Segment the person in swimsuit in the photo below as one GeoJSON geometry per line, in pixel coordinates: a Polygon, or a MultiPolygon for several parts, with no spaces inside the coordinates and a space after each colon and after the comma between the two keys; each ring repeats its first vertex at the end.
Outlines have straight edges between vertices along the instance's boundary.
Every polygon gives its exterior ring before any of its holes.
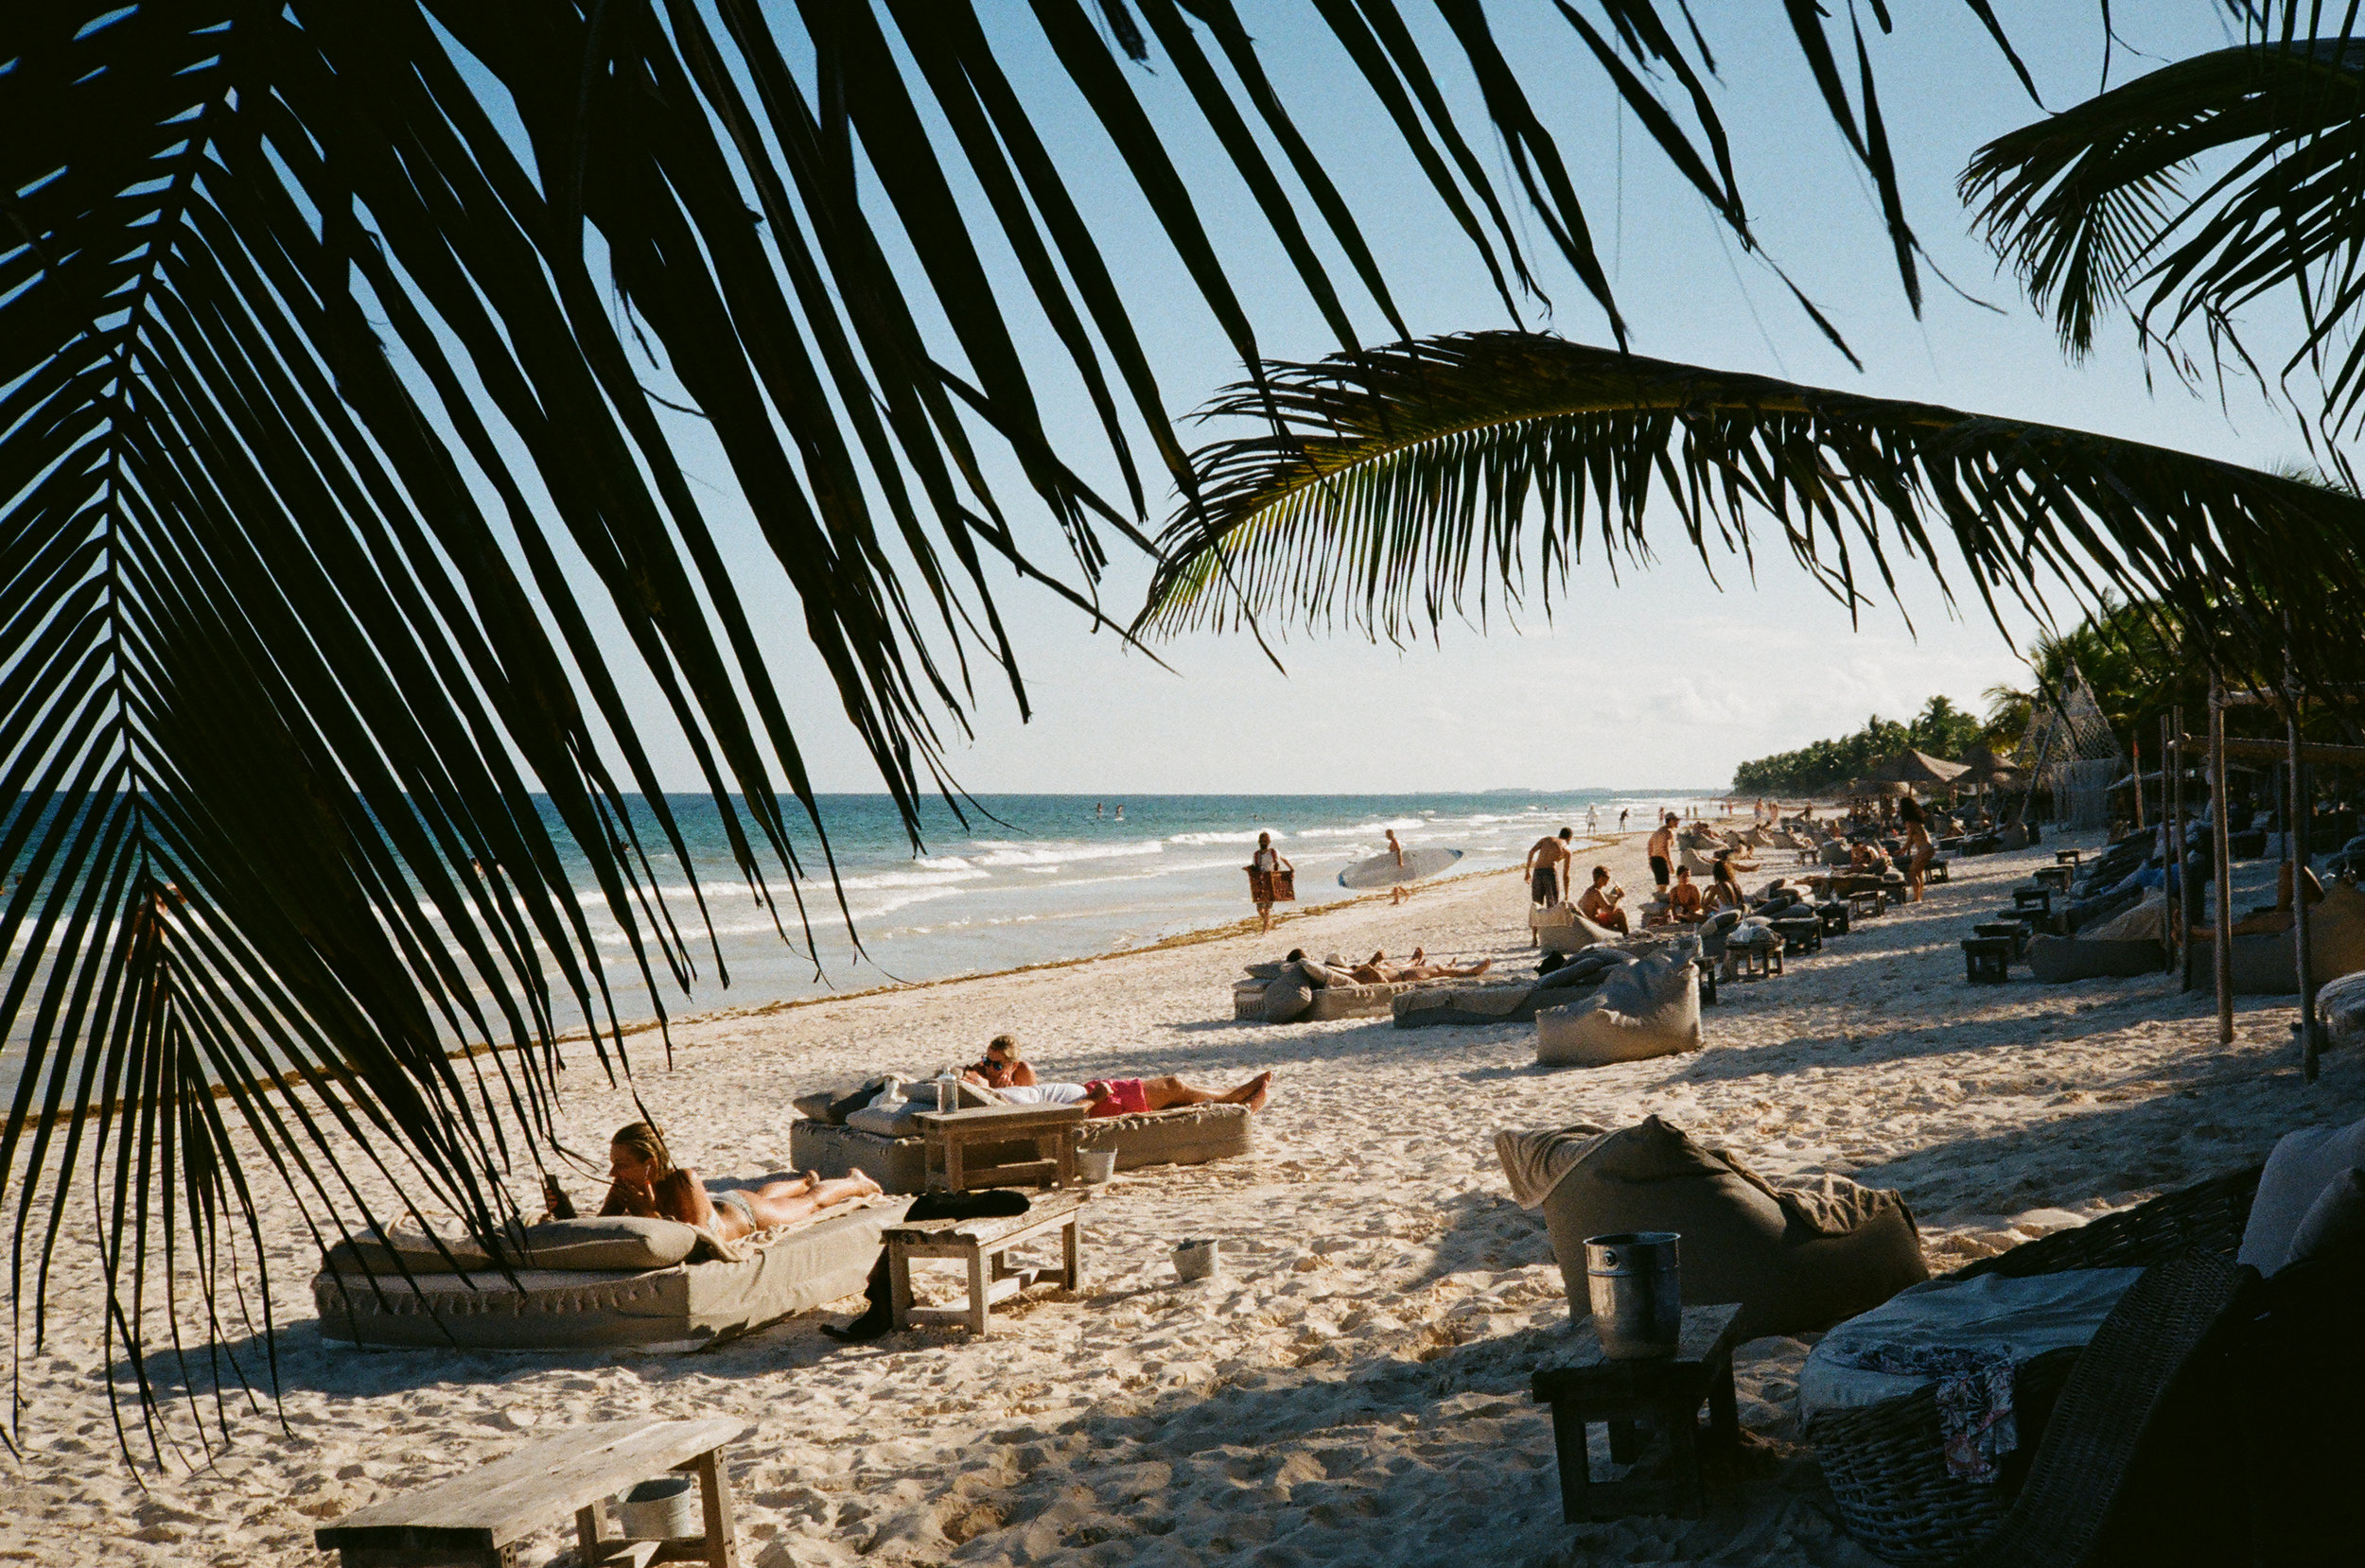
{"type": "Polygon", "coordinates": [[[1674,857],[1673,845],[1677,818],[1674,812],[1667,812],[1657,829],[1654,831],[1646,842],[1646,851],[1656,886],[1663,890],[1670,887],[1672,865],[1674,857]]]}
{"type": "Polygon", "coordinates": [[[1363,964],[1353,966],[1348,972],[1361,984],[1375,984],[1439,978],[1465,978],[1482,975],[1491,967],[1492,959],[1484,959],[1463,966],[1434,964],[1426,959],[1425,949],[1417,948],[1404,966],[1389,966],[1383,950],[1377,950],[1363,964]]]}
{"type": "Polygon", "coordinates": [[[1923,899],[1927,869],[1935,855],[1935,846],[1929,832],[1923,810],[1916,800],[1907,795],[1900,804],[1899,814],[1904,826],[1904,846],[1909,857],[1905,874],[1908,903],[1923,899]]]}
{"type": "Polygon", "coordinates": [[[1703,917],[1703,892],[1692,880],[1690,867],[1678,867],[1668,896],[1673,918],[1680,923],[1694,923],[1703,917]]]}
{"type": "MultiPolygon", "coordinates": [[[[1400,874],[1405,865],[1405,851],[1393,828],[1387,828],[1385,832],[1388,850],[1393,856],[1400,874]]],[[[1410,887],[1400,880],[1392,885],[1392,904],[1402,904],[1409,897],[1410,887]]]]}
{"type": "Polygon", "coordinates": [[[1579,912],[1587,919],[1602,927],[1623,933],[1630,932],[1629,916],[1618,904],[1626,891],[1612,881],[1606,866],[1596,865],[1592,873],[1591,884],[1579,898],[1579,912]]]}
{"type": "Polygon", "coordinates": [[[1573,836],[1573,828],[1562,828],[1555,836],[1541,839],[1528,851],[1526,871],[1530,880],[1532,904],[1550,906],[1563,901],[1563,870],[1572,860],[1569,843],[1573,836]]]}
{"type": "Polygon", "coordinates": [[[1261,921],[1260,933],[1270,930],[1273,905],[1271,877],[1276,870],[1286,869],[1294,872],[1294,866],[1272,848],[1270,831],[1259,832],[1257,845],[1249,867],[1253,903],[1261,921]]]}
{"type": "Polygon", "coordinates": [[[772,1182],[755,1190],[710,1192],[691,1171],[674,1165],[661,1135],[648,1123],[637,1122],[621,1128],[611,1140],[611,1187],[599,1214],[671,1219],[710,1230],[724,1242],[734,1242],[754,1233],[797,1222],[818,1211],[881,1192],[880,1185],[857,1168],[846,1177],[827,1181],[810,1173],[797,1179],[772,1182]]]}
{"type": "Polygon", "coordinates": [[[1239,1104],[1255,1112],[1263,1109],[1269,1102],[1273,1072],[1262,1072],[1235,1089],[1221,1093],[1198,1089],[1170,1074],[1145,1079],[1089,1080],[1081,1086],[1084,1099],[1092,1106],[1090,1116],[1095,1118],[1132,1114],[1203,1104],[1239,1104]]]}

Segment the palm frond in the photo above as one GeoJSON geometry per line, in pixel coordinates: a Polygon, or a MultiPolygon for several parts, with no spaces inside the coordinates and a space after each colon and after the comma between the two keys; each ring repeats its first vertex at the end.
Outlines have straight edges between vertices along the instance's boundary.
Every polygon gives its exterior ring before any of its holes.
{"type": "Polygon", "coordinates": [[[2321,380],[2321,414],[2334,427],[2354,420],[2365,390],[2365,340],[2354,330],[2365,279],[2365,39],[2304,38],[2262,42],[2175,62],[1988,145],[1972,158],[1961,184],[1990,241],[2015,268],[2033,302],[2052,315],[2065,349],[2081,356],[2090,350],[2098,319],[2124,299],[2146,339],[2168,339],[2198,324],[2209,339],[2211,362],[2252,363],[2236,318],[2245,306],[2286,288],[2297,302],[2304,330],[2274,374],[2283,381],[2307,367],[2321,380]],[[2231,166],[2204,183],[2196,180],[2195,164],[2219,152],[2232,154],[2231,166]]]}
{"type": "Polygon", "coordinates": [[[1918,561],[1952,601],[1957,566],[1991,614],[2008,598],[2039,610],[2061,584],[2090,603],[2110,592],[2157,604],[2185,624],[2225,626],[2232,649],[2280,671],[2279,613],[2289,608],[2303,650],[2342,646],[2337,606],[2361,586],[2356,545],[2365,508],[2355,497],[2219,462],[2087,432],[1635,357],[1542,335],[1496,332],[1418,340],[1304,364],[1270,366],[1257,389],[1236,388],[1205,411],[1213,419],[1281,410],[1283,429],[1209,444],[1194,455],[1202,512],[1176,516],[1138,628],[1148,635],[1292,620],[1399,640],[1537,589],[1546,611],[1569,585],[1591,538],[1610,571],[1652,558],[1645,523],[1656,500],[1711,571],[1737,556],[1751,571],[1769,543],[1785,550],[1855,614],[1874,581],[1894,597],[1901,565],[1918,561]]]}

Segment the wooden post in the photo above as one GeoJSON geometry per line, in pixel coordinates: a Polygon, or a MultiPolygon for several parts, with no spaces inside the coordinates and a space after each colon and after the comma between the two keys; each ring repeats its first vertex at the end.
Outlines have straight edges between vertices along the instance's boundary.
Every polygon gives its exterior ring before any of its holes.
{"type": "Polygon", "coordinates": [[[2310,950],[2310,916],[2304,879],[2309,862],[2309,832],[2312,806],[2307,786],[2307,772],[2301,759],[2302,696],[2288,647],[2287,618],[2285,693],[2291,785],[2290,832],[2286,841],[2292,863],[2295,957],[2301,1002],[2300,1030],[2304,1080],[2313,1084],[2319,1075],[2319,1045],[2310,950]]]}
{"type": "Polygon", "coordinates": [[[2164,789],[2164,810],[2169,828],[2167,854],[2172,857],[2173,870],[2169,878],[2181,989],[2186,993],[2195,988],[2190,936],[2190,912],[2194,901],[2186,879],[2187,855],[2183,792],[2185,762],[2181,704],[2173,706],[2171,712],[2171,740],[2167,755],[2173,769],[2172,780],[2164,789]]]}
{"type": "Polygon", "coordinates": [[[2224,744],[2224,688],[2220,675],[2212,671],[2209,734],[2213,825],[2213,868],[2216,890],[2214,965],[2220,1045],[2230,1045],[2234,1037],[2234,1011],[2232,979],[2229,802],[2224,744]]]}
{"type": "MultiPolygon", "coordinates": [[[[2159,769],[2162,780],[2161,814],[2157,831],[2164,869],[2173,857],[2173,845],[2168,815],[2169,771],[2171,755],[2168,740],[2169,713],[2163,711],[2160,720],[2159,769]]],[[[2179,961],[2180,944],[2175,919],[2176,911],[2170,880],[2164,874],[2162,929],[2166,945],[2165,957],[2172,967],[2179,961]]],[[[2140,772],[2137,775],[2137,793],[2140,799],[2143,787],[2140,772]]]]}
{"type": "Polygon", "coordinates": [[[2135,801],[2135,828],[2139,832],[2146,827],[2144,808],[2144,793],[2139,736],[2130,736],[2130,742],[2133,758],[2132,765],[2135,801]]]}

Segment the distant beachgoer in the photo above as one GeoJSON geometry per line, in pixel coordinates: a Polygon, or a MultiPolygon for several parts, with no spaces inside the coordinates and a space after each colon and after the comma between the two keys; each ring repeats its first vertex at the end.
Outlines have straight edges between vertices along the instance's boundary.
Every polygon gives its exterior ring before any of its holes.
{"type": "Polygon", "coordinates": [[[1600,926],[1624,933],[1631,932],[1628,914],[1619,906],[1626,891],[1612,881],[1607,866],[1597,865],[1592,872],[1591,884],[1579,898],[1579,911],[1587,919],[1600,926]]]}
{"type": "Polygon", "coordinates": [[[1904,825],[1904,846],[1908,854],[1908,862],[1905,873],[1907,902],[1918,902],[1923,898],[1926,872],[1935,855],[1935,847],[1928,830],[1922,808],[1909,795],[1900,804],[1899,814],[1904,825]]]}
{"type": "Polygon", "coordinates": [[[1691,923],[1703,917],[1703,892],[1692,880],[1690,866],[1678,866],[1668,895],[1673,918],[1678,922],[1691,923]]]}
{"type": "Polygon", "coordinates": [[[1621,808],[1619,816],[1619,830],[1622,835],[1627,829],[1628,819],[1630,812],[1630,808],[1621,808]]]}
{"type": "Polygon", "coordinates": [[[1671,811],[1666,813],[1659,828],[1652,833],[1646,843],[1646,851],[1656,886],[1663,890],[1670,885],[1674,852],[1673,848],[1674,831],[1677,822],[1676,814],[1671,811]]]}
{"type": "Polygon", "coordinates": [[[1598,807],[1589,804],[1586,812],[1587,832],[1592,833],[1598,829],[1598,807]]]}
{"type": "Polygon", "coordinates": [[[604,1216],[631,1215],[647,1218],[669,1218],[709,1229],[725,1242],[733,1242],[759,1231],[795,1223],[820,1211],[880,1192],[880,1185],[856,1168],[847,1177],[825,1181],[811,1172],[797,1179],[773,1182],[753,1190],[710,1192],[692,1171],[674,1165],[660,1133],[647,1122],[637,1122],[621,1128],[611,1140],[611,1188],[599,1212],[604,1216]]]}
{"type": "Polygon", "coordinates": [[[1569,844],[1573,837],[1573,828],[1562,828],[1556,835],[1538,840],[1528,853],[1524,866],[1530,881],[1532,904],[1549,906],[1564,901],[1564,868],[1571,862],[1569,844]]]}
{"type": "Polygon", "coordinates": [[[1104,814],[1102,803],[1096,801],[1095,810],[1095,819],[1098,820],[1103,819],[1104,814]]]}
{"type": "Polygon", "coordinates": [[[1120,802],[1114,809],[1114,820],[1121,821],[1125,820],[1125,806],[1120,802]]]}
{"type": "MultiPolygon", "coordinates": [[[[1384,829],[1388,849],[1392,853],[1399,873],[1405,868],[1405,850],[1398,839],[1394,828],[1384,829]]],[[[1400,904],[1408,898],[1410,890],[1407,884],[1400,880],[1392,884],[1392,904],[1400,904]]]]}
{"type": "Polygon", "coordinates": [[[1293,864],[1272,848],[1270,830],[1258,834],[1257,847],[1247,869],[1250,876],[1252,898],[1261,921],[1260,933],[1270,931],[1272,906],[1277,900],[1273,879],[1275,872],[1285,870],[1294,875],[1293,864]]]}

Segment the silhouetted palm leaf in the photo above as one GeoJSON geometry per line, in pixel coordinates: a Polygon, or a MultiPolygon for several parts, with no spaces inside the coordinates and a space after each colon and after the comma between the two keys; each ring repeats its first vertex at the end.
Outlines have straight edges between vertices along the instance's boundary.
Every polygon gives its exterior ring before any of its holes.
{"type": "MultiPolygon", "coordinates": [[[[196,0],[184,5],[19,0],[0,30],[0,755],[7,770],[6,1087],[0,1195],[12,1198],[11,1300],[35,1335],[70,1201],[96,1208],[110,1322],[146,1406],[151,1336],[242,1318],[213,1288],[220,1267],[261,1266],[248,1164],[272,1163],[324,1236],[373,1216],[360,1175],[377,1164],[413,1212],[452,1210],[490,1243],[514,1204],[505,1178],[546,1159],[560,1035],[581,1025],[609,1071],[628,1068],[602,958],[559,856],[583,855],[650,999],[691,981],[697,953],[658,894],[652,850],[705,896],[594,621],[612,621],[684,737],[748,885],[767,905],[782,872],[798,928],[807,859],[830,863],[800,748],[758,628],[797,625],[909,824],[987,660],[1025,702],[990,585],[1004,571],[1049,584],[1089,615],[1110,534],[1144,547],[1138,438],[1187,495],[1192,475],[1128,302],[1004,58],[1045,42],[1238,355],[1258,363],[1255,326],[1122,58],[1159,51],[1343,344],[1358,314],[1319,259],[1326,240],[1399,333],[1377,257],[1227,0],[1043,0],[979,11],[952,0],[196,0]],[[1042,386],[1072,376],[1092,404],[1128,499],[1096,496],[1041,413],[1042,386]],[[692,474],[711,452],[728,465],[780,578],[732,572],[692,474]],[[1009,508],[1027,492],[1062,531],[1072,559],[1054,572],[1025,551],[1009,508]],[[1038,313],[1059,348],[1030,357],[1020,311],[1038,313]],[[994,484],[997,443],[1023,488],[994,484]]],[[[1512,214],[1394,0],[1313,0],[1511,307],[1533,287],[1512,214]]],[[[1560,11],[1683,172],[1748,237],[1707,80],[1715,63],[1681,1],[1596,0],[1560,11]],[[1684,115],[1656,106],[1656,71],[1685,90],[1684,115]]],[[[1454,58],[1473,72],[1532,212],[1615,323],[1615,306],[1560,154],[1474,0],[1440,0],[1454,58]]],[[[1818,10],[1788,15],[1913,264],[1868,74],[1839,85],[1818,10]]]]}
{"type": "Polygon", "coordinates": [[[2145,336],[2169,338],[2196,322],[2203,328],[2214,361],[2251,362],[2235,317],[2246,305],[2289,288],[2304,329],[2275,374],[2283,380],[2309,366],[2322,382],[2321,411],[2334,427],[2352,421],[2365,393],[2365,339],[2355,330],[2365,289],[2365,40],[2276,37],[2176,62],[1983,147],[1963,176],[1962,189],[1997,249],[2016,267],[2032,299],[2053,315],[2065,348],[2082,356],[2091,346],[2098,315],[2125,297],[2145,336]],[[2236,153],[2229,168],[2199,183],[2193,164],[2219,151],[2236,153]]]}
{"type": "Polygon", "coordinates": [[[1721,549],[1754,565],[1769,519],[1777,541],[1854,611],[1867,572],[1894,590],[1900,560],[1920,560],[1952,597],[1945,556],[1958,557],[1990,611],[2000,592],[2037,606],[2057,581],[2093,602],[2105,590],[2162,604],[2184,625],[2218,624],[2263,666],[2281,669],[2274,612],[2291,607],[2304,648],[2344,645],[2337,605],[2355,602],[2365,500],[2235,465],[2081,431],[1635,357],[1540,335],[1497,332],[1414,341],[1301,365],[1270,365],[1259,387],[1233,389],[1209,416],[1283,414],[1284,430],[1214,444],[1194,455],[1203,513],[1178,515],[1138,628],[1153,633],[1293,618],[1400,639],[1535,580],[1548,609],[1594,535],[1608,567],[1649,558],[1644,519],[1656,498],[1713,572],[1721,549]]]}

